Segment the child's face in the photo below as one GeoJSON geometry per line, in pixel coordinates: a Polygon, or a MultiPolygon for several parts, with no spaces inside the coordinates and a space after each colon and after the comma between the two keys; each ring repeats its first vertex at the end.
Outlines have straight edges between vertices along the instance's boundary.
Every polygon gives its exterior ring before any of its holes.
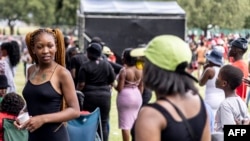
{"type": "Polygon", "coordinates": [[[7,90],[6,88],[0,88],[0,97],[2,97],[6,94],[7,90]]]}
{"type": "Polygon", "coordinates": [[[0,56],[3,57],[7,56],[7,51],[5,49],[1,49],[0,52],[1,55],[0,56]]]}

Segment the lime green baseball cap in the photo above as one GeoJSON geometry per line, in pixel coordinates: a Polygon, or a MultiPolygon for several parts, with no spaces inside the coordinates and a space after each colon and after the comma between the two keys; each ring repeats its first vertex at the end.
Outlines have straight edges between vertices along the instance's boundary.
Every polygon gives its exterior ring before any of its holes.
{"type": "MultiPolygon", "coordinates": [[[[176,71],[178,66],[183,63],[190,63],[191,61],[192,54],[190,49],[187,43],[180,38],[176,36],[172,35],[161,35],[154,37],[148,44],[145,48],[139,48],[133,49],[130,53],[131,56],[135,57],[144,56],[153,64],[162,69],[170,71],[176,71]]],[[[182,72],[189,76],[196,81],[198,80],[192,76],[188,73],[186,72],[182,72]]]]}

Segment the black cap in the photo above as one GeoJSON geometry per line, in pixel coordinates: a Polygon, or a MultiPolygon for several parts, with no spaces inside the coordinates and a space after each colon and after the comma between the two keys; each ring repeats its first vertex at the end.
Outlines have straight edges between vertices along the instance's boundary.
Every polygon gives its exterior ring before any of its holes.
{"type": "Polygon", "coordinates": [[[231,47],[234,47],[239,48],[245,51],[248,49],[248,41],[244,38],[238,38],[234,40],[231,42],[231,47]]]}
{"type": "Polygon", "coordinates": [[[95,57],[100,57],[102,52],[102,48],[100,44],[98,43],[93,43],[89,44],[89,45],[86,50],[88,51],[86,52],[92,53],[90,54],[97,56],[95,57]]]}
{"type": "Polygon", "coordinates": [[[90,43],[99,43],[103,49],[103,46],[105,46],[105,44],[100,37],[96,36],[94,37],[93,37],[90,43]]]}
{"type": "Polygon", "coordinates": [[[0,75],[0,89],[4,89],[8,87],[9,87],[7,79],[8,78],[4,75],[0,75]]]}

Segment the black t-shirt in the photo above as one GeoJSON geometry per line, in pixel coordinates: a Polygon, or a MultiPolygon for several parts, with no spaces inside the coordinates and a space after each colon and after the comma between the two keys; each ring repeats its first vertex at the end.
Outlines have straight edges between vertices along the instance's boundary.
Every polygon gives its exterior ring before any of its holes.
{"type": "Polygon", "coordinates": [[[142,97],[143,101],[142,105],[148,104],[152,96],[152,90],[149,89],[145,87],[143,91],[142,97]]]}
{"type": "Polygon", "coordinates": [[[106,61],[110,63],[114,70],[115,74],[119,74],[119,73],[123,66],[117,63],[114,63],[110,61],[108,61],[107,56],[103,54],[101,54],[101,58],[106,61]]]}
{"type": "Polygon", "coordinates": [[[80,54],[76,54],[73,58],[72,56],[70,63],[70,67],[71,69],[75,69],[75,77],[74,81],[75,85],[75,87],[78,81],[78,73],[81,66],[84,62],[88,61],[88,60],[87,56],[83,53],[78,53],[80,54]]]}
{"type": "Polygon", "coordinates": [[[70,56],[70,52],[75,48],[73,47],[69,47],[71,48],[67,48],[65,54],[65,59],[66,67],[69,71],[71,69],[70,66],[70,62],[71,64],[70,59],[71,61],[70,56]]]}
{"type": "Polygon", "coordinates": [[[81,65],[81,67],[79,71],[78,78],[78,83],[85,82],[85,85],[102,86],[106,85],[110,85],[115,79],[115,75],[114,71],[112,67],[108,62],[108,61],[101,60],[95,61],[89,60],[81,65]]]}

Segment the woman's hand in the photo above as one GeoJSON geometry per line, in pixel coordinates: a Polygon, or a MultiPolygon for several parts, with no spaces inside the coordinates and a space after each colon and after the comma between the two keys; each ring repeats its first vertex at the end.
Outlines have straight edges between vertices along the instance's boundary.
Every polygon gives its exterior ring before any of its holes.
{"type": "Polygon", "coordinates": [[[30,119],[22,125],[22,128],[26,129],[31,132],[33,132],[37,129],[41,127],[45,122],[42,116],[37,116],[33,117],[30,117],[30,119]]]}
{"type": "Polygon", "coordinates": [[[235,119],[236,125],[249,125],[250,123],[250,119],[248,118],[244,118],[246,119],[235,119]]]}
{"type": "Polygon", "coordinates": [[[242,78],[242,80],[246,85],[250,87],[250,80],[246,78],[242,78]]]}
{"type": "Polygon", "coordinates": [[[21,128],[22,130],[22,125],[20,124],[18,120],[16,120],[15,122],[14,120],[14,125],[16,128],[20,130],[21,128]]]}

